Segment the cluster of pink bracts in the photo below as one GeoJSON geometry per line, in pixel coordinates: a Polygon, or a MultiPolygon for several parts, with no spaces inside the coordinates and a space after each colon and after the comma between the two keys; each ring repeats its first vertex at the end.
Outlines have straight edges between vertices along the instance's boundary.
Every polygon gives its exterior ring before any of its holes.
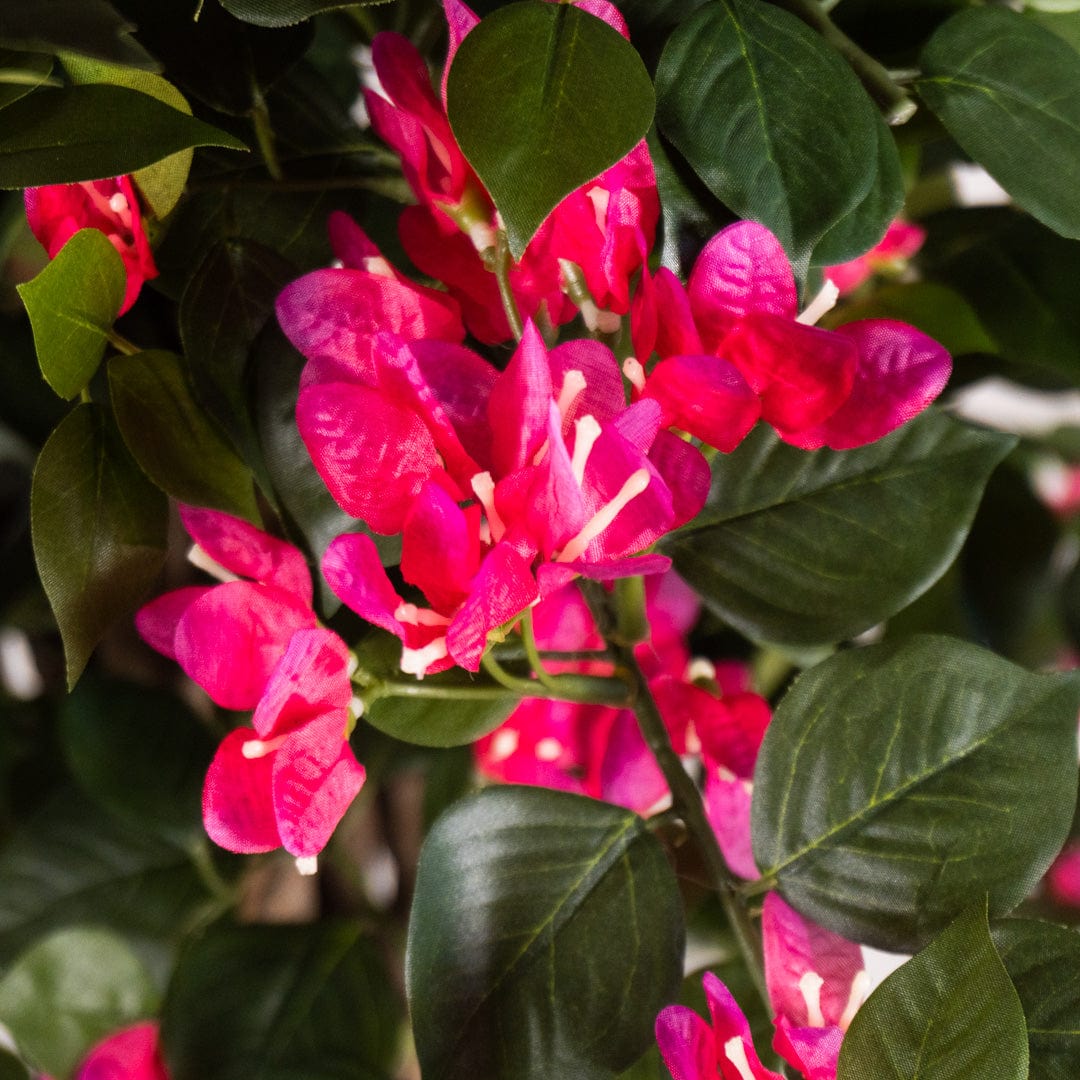
{"type": "MultiPolygon", "coordinates": [[[[709,815],[733,871],[755,878],[749,835],[750,776],[770,711],[737,667],[717,667],[695,683],[685,638],[697,614],[696,600],[649,547],[702,509],[711,477],[700,444],[729,453],[760,419],[795,447],[847,449],[878,439],[921,411],[946,385],[951,361],[941,346],[910,326],[889,320],[856,321],[831,332],[814,326],[815,305],[801,315],[791,267],[776,237],[758,223],[733,224],[706,244],[685,286],[668,270],[647,267],[661,207],[645,143],[557,206],[507,277],[525,332],[502,371],[464,342],[495,345],[511,338],[511,320],[490,267],[501,221],[458,146],[422,59],[408,40],[383,33],[372,46],[379,87],[365,95],[374,128],[399,154],[418,203],[400,216],[401,241],[414,264],[445,287],[425,288],[391,266],[355,222],[338,213],[328,223],[338,266],[309,273],[286,288],[276,302],[280,326],[305,358],[296,420],[316,467],[339,506],[376,533],[402,536],[401,576],[418,594],[399,595],[367,531],[339,536],[330,544],[321,567],[334,592],[357,614],[401,639],[401,670],[419,677],[455,666],[476,672],[492,634],[502,635],[530,608],[541,648],[577,650],[602,644],[573,580],[647,575],[652,637],[637,651],[678,752],[701,757],[709,815]],[[627,322],[634,355],[620,362],[603,339],[627,322]],[[593,336],[555,343],[558,330],[580,314],[593,336]]],[[[139,632],[227,709],[253,710],[252,722],[225,737],[208,772],[202,807],[209,836],[233,852],[258,852],[283,847],[309,869],[365,780],[348,740],[357,718],[348,647],[316,618],[309,566],[294,547],[223,513],[182,507],[184,525],[223,583],[177,590],[149,603],[138,615],[139,632]]],[[[479,768],[491,778],[576,790],[646,812],[665,803],[667,788],[627,711],[529,698],[476,749],[479,768]]],[[[840,1036],[860,995],[858,949],[807,923],[771,895],[765,907],[765,942],[780,1052],[812,1080],[834,1076],[840,1036]]],[[[79,225],[105,230],[126,259],[129,305],[154,268],[128,179],[27,192],[30,224],[52,255],[79,225]]],[[[717,979],[707,978],[712,1027],[679,1006],[663,1011],[657,1028],[664,1056],[677,1079],[774,1077],[758,1063],[741,1014],[717,979]]],[[[445,0],[452,55],[478,19],[460,0],[445,0]]],[[[580,5],[626,34],[622,17],[606,0],[582,0],[580,5]]]]}

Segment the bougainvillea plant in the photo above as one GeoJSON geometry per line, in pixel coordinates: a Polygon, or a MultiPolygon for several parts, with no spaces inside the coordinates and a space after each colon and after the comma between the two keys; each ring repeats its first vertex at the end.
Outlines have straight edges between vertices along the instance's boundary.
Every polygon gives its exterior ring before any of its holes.
{"type": "Polygon", "coordinates": [[[1080,0],[432,0],[52,0],[0,10],[0,1061],[4,1080],[419,1080],[1070,1080],[1080,1074],[1080,824],[1077,816],[1080,617],[1077,498],[1080,364],[1080,0]]]}

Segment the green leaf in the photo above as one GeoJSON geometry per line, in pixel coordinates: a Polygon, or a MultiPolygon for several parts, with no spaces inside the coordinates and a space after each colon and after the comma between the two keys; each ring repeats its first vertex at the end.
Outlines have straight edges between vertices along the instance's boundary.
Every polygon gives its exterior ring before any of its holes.
{"type": "MultiPolygon", "coordinates": [[[[70,54],[63,54],[60,59],[70,79],[77,84],[107,83],[124,87],[148,95],[181,112],[191,115],[192,110],[185,98],[170,82],[153,73],[70,54]]],[[[189,147],[134,172],[133,179],[156,217],[163,218],[175,207],[185,188],[194,153],[193,148],[189,147]]]]}
{"type": "Polygon", "coordinates": [[[146,830],[128,828],[99,810],[90,800],[67,790],[49,800],[38,812],[24,820],[0,852],[0,954],[0,966],[8,967],[20,952],[49,931],[79,922],[112,927],[143,946],[177,939],[198,908],[206,903],[207,894],[185,853],[146,830]]]}
{"type": "Polygon", "coordinates": [[[33,1080],[26,1065],[13,1055],[0,1048],[0,1080],[33,1080]]]}
{"type": "Polygon", "coordinates": [[[502,215],[513,256],[518,259],[546,217],[564,197],[624,157],[644,137],[652,121],[654,102],[652,86],[640,56],[620,34],[600,19],[572,5],[528,2],[505,6],[481,21],[465,38],[455,56],[447,81],[447,109],[454,136],[502,215]]]}
{"type": "Polygon", "coordinates": [[[0,981],[0,1015],[25,1055],[44,1071],[67,1077],[91,1045],[120,1027],[150,1016],[156,1011],[156,992],[145,968],[122,939],[107,930],[74,928],[58,931],[28,949],[0,981]]]}
{"type": "Polygon", "coordinates": [[[145,477],[130,456],[110,418],[99,405],[79,405],[60,424],[43,448],[34,473],[31,501],[33,544],[38,570],[63,638],[69,688],[75,684],[97,642],[116,620],[130,616],[152,586],[165,558],[167,509],[165,497],[145,477]]]}
{"type": "Polygon", "coordinates": [[[851,236],[883,235],[891,214],[874,223],[870,219],[892,206],[893,162],[887,179],[878,179],[885,148],[876,110],[849,67],[823,39],[792,14],[769,4],[725,0],[705,5],[671,35],[657,71],[657,124],[713,193],[741,217],[761,222],[777,235],[794,264],[804,272],[814,249],[835,227],[847,234],[841,244],[836,233],[830,246],[837,251],[851,248],[851,236]],[[890,193],[886,199],[872,195],[876,184],[890,193]]]}
{"type": "Polygon", "coordinates": [[[1055,231],[1067,237],[1080,238],[1080,192],[1071,180],[1072,163],[1080,157],[1080,55],[1058,36],[1018,14],[1001,7],[989,6],[965,10],[949,19],[932,37],[919,56],[923,77],[915,84],[919,94],[966,152],[986,168],[1022,207],[1055,231]]]}
{"type": "Polygon", "coordinates": [[[900,951],[917,947],[963,911],[973,895],[989,893],[991,914],[1006,914],[1025,897],[1057,854],[1068,832],[1076,796],[1076,715],[1080,700],[1080,682],[1062,676],[1035,675],[974,645],[942,636],[918,635],[906,640],[842,652],[804,673],[783,698],[766,733],[756,767],[752,819],[755,858],[766,879],[777,879],[781,893],[801,912],[850,939],[900,951]]]}
{"type": "Polygon", "coordinates": [[[217,926],[190,942],[182,954],[168,991],[162,1014],[161,1039],[171,1080],[296,1080],[387,1080],[398,1043],[399,1011],[376,948],[364,938],[356,923],[326,921],[304,926],[217,926]]]}
{"type": "Polygon", "coordinates": [[[60,734],[67,763],[83,790],[104,808],[129,826],[189,849],[203,837],[201,798],[204,777],[214,750],[206,730],[183,703],[173,695],[145,686],[86,678],[60,706],[60,734]]]}
{"type": "Polygon", "coordinates": [[[714,458],[712,487],[705,508],[691,523],[661,543],[681,574],[702,593],[705,603],[750,638],[794,646],[828,644],[852,637],[898,612],[938,580],[960,550],[989,474],[1016,442],[1011,437],[972,428],[931,410],[883,439],[861,448],[839,452],[824,449],[810,453],[787,446],[761,424],[733,453],[714,458]]]}
{"type": "Polygon", "coordinates": [[[51,53],[68,51],[129,66],[153,70],[159,65],[130,34],[136,28],[125,19],[105,0],[39,0],[33,3],[5,3],[0,30],[0,44],[8,48],[51,53]]]}
{"type": "Polygon", "coordinates": [[[320,13],[355,5],[362,6],[390,2],[390,0],[221,0],[222,7],[237,18],[261,27],[285,27],[307,20],[320,13]]]}
{"type": "Polygon", "coordinates": [[[491,788],[452,807],[434,826],[421,853],[406,956],[408,991],[418,1056],[426,1080],[466,1078],[533,1080],[558,1076],[586,1080],[609,1078],[632,1065],[652,1041],[656,1011],[676,997],[681,974],[684,922],[676,882],[660,847],[636,814],[564,792],[510,786],[491,788]]]}
{"type": "Polygon", "coordinates": [[[0,109],[23,97],[38,86],[48,78],[54,65],[51,57],[38,53],[22,52],[0,49],[0,109]]]}
{"type": "Polygon", "coordinates": [[[180,307],[180,332],[196,394],[209,413],[220,423],[249,466],[261,468],[262,455],[249,402],[250,353],[253,345],[266,324],[274,319],[274,302],[282,287],[296,276],[292,264],[271,249],[251,241],[229,240],[216,244],[200,264],[183,295],[180,307]]]}
{"type": "Polygon", "coordinates": [[[1026,1017],[1030,1060],[1030,1080],[1074,1080],[1077,1062],[1080,1058],[1080,935],[1074,930],[1035,920],[1008,919],[997,923],[991,931],[995,946],[1019,996],[1026,1017]]]}
{"type": "Polygon", "coordinates": [[[101,231],[87,228],[77,232],[35,278],[16,287],[31,320],[38,361],[44,378],[57,394],[66,399],[72,399],[85,388],[97,369],[105,350],[107,338],[125,296],[126,272],[120,255],[101,231]]]}
{"type": "Polygon", "coordinates": [[[188,147],[211,145],[246,151],[247,146],[235,137],[140,92],[122,87],[99,84],[40,90],[5,108],[0,138],[0,188],[16,188],[83,181],[131,173],[188,147]]]}
{"type": "Polygon", "coordinates": [[[857,1012],[841,1046],[837,1080],[879,1080],[883,1077],[909,1080],[1028,1080],[1028,1060],[1026,1031],[1022,1006],[991,941],[985,909],[972,908],[956,919],[934,942],[887,978],[857,1012]]]}
{"type": "Polygon", "coordinates": [[[996,353],[998,347],[980,321],[978,315],[961,295],[948,287],[927,280],[890,285],[877,289],[866,299],[845,305],[840,311],[840,317],[830,325],[837,325],[863,319],[891,319],[909,323],[939,342],[954,356],[977,352],[996,353]]]}
{"type": "Polygon", "coordinates": [[[174,354],[161,351],[148,351],[129,356],[115,356],[108,365],[110,391],[118,426],[135,460],[158,487],[182,502],[219,509],[261,525],[261,518],[255,500],[251,471],[195,400],[184,361],[174,354]]]}

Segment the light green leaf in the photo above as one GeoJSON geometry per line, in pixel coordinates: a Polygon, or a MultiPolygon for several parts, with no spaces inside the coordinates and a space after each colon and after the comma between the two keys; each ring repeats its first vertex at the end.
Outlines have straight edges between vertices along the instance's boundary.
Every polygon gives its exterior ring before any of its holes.
{"type": "Polygon", "coordinates": [[[810,453],[786,445],[761,424],[734,452],[714,458],[712,487],[705,508],[692,522],[663,541],[662,547],[711,608],[748,637],[793,646],[822,645],[849,638],[893,615],[930,587],[945,571],[961,547],[989,474],[1015,443],[1011,437],[975,429],[930,410],[883,439],[863,447],[840,452],[824,449],[810,453]]]}
{"type": "Polygon", "coordinates": [[[990,938],[985,909],[970,908],[924,950],[889,976],[860,1008],[843,1040],[837,1075],[840,1080],[966,1080],[1028,1080],[1028,1054],[1023,1008],[990,938]]]}
{"type": "Polygon", "coordinates": [[[166,493],[183,502],[225,511],[261,526],[261,519],[255,499],[251,473],[221,432],[195,400],[184,361],[177,355],[162,351],[149,351],[127,356],[115,356],[108,365],[110,391],[117,422],[129,450],[149,478],[166,493]],[[147,424],[147,417],[154,417],[154,423],[147,424]]]}
{"type": "Polygon", "coordinates": [[[887,154],[876,109],[848,66],[820,36],[793,15],[770,4],[720,0],[703,6],[670,36],[657,71],[657,124],[712,192],[739,216],[763,223],[777,235],[794,264],[804,273],[814,249],[835,228],[827,255],[861,246],[867,235],[883,235],[895,204],[895,150],[887,154]],[[887,160],[887,176],[879,173],[887,160]]]}
{"type": "Polygon", "coordinates": [[[993,176],[1025,210],[1062,235],[1080,239],[1080,190],[1074,182],[1073,168],[1080,155],[1080,55],[1057,35],[1005,7],[987,6],[965,10],[950,18],[929,41],[919,57],[923,76],[916,84],[918,92],[964,150],[993,176]]]}
{"type": "MultiPolygon", "coordinates": [[[[192,110],[184,96],[168,81],[157,74],[68,53],[61,54],[61,62],[70,79],[77,84],[105,83],[125,87],[150,96],[181,112],[191,115],[192,110]]],[[[163,218],[174,208],[185,188],[194,153],[193,148],[189,147],[134,172],[133,179],[156,217],[163,218]]]]}
{"type": "Polygon", "coordinates": [[[118,1028],[154,1015],[158,998],[145,968],[120,937],[102,929],[72,928],[55,932],[23,953],[0,981],[0,1015],[24,1054],[40,1068],[58,1076],[69,1075],[85,1052],[95,1043],[118,1028]]]}
{"type": "Polygon", "coordinates": [[[511,251],[518,259],[548,214],[568,194],[626,156],[645,135],[653,119],[654,99],[651,82],[639,55],[618,32],[598,18],[570,4],[547,4],[529,0],[497,9],[469,33],[457,51],[447,79],[447,106],[451,126],[464,154],[488,190],[505,223],[511,251]]]}
{"type": "Polygon", "coordinates": [[[152,586],[165,558],[167,511],[166,498],[146,479],[128,452],[111,419],[100,406],[84,404],[69,413],[44,445],[35,469],[31,497],[31,516],[34,552],[40,577],[63,637],[69,689],[76,682],[97,642],[115,621],[130,616],[152,586]]]}
{"type": "Polygon", "coordinates": [[[766,879],[775,879],[784,898],[806,915],[852,940],[905,951],[923,943],[966,908],[972,896],[988,893],[991,914],[1005,914],[1019,904],[1049,866],[1068,834],[1077,790],[1076,726],[1080,681],[1031,673],[974,645],[946,637],[919,635],[906,639],[840,653],[802,674],[779,704],[764,740],[756,766],[752,816],[754,855],[766,879]]]}
{"type": "Polygon", "coordinates": [[[188,147],[210,145],[245,151],[246,145],[233,136],[169,106],[149,95],[123,87],[98,84],[39,90],[4,109],[4,123],[0,131],[0,188],[17,188],[91,180],[131,173],[188,147]]]}
{"type": "Polygon", "coordinates": [[[1080,935],[1074,930],[1034,920],[1009,919],[997,923],[992,929],[992,938],[1007,972],[1015,986],[1026,1016],[1030,1059],[1030,1080],[1074,1080],[1080,1055],[1080,935]]]}
{"type": "Polygon", "coordinates": [[[362,936],[357,922],[325,921],[303,926],[217,926],[187,944],[169,987],[162,1015],[161,1039],[171,1080],[323,1080],[387,1080],[397,1043],[401,1012],[376,948],[362,936]]]}
{"type": "Polygon", "coordinates": [[[625,810],[562,792],[508,786],[491,788],[450,808],[430,832],[420,859],[406,958],[408,991],[417,1050],[426,1080],[536,1080],[571,1076],[578,1080],[609,1078],[630,1067],[651,1043],[656,1012],[677,995],[683,946],[682,909],[675,880],[660,847],[639,818],[625,810]]]}
{"type": "Polygon", "coordinates": [[[62,398],[71,399],[85,388],[97,369],[105,350],[107,338],[124,299],[126,284],[126,271],[120,255],[102,232],[95,229],[82,229],[71,237],[53,260],[32,280],[16,287],[30,317],[39,365],[46,381],[62,398]]]}

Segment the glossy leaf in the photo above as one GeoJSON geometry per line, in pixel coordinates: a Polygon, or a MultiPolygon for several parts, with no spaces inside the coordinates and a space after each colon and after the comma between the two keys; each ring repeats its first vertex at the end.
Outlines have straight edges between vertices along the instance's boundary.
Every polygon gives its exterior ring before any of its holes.
{"type": "Polygon", "coordinates": [[[151,351],[113,358],[108,365],[110,391],[117,422],[126,444],[141,468],[158,487],[182,502],[222,510],[261,525],[261,520],[255,500],[251,473],[214,422],[206,414],[194,398],[184,360],[173,353],[151,351]]]}
{"type": "Polygon", "coordinates": [[[82,229],[74,235],[34,279],[17,287],[31,321],[38,360],[44,378],[57,394],[66,399],[72,399],[85,388],[96,371],[105,350],[107,338],[125,296],[126,272],[119,254],[103,233],[95,229],[82,229]]]}
{"type": "MultiPolygon", "coordinates": [[[[65,70],[72,81],[77,84],[105,83],[125,87],[150,96],[181,112],[191,115],[192,110],[184,97],[169,81],[154,73],[71,54],[64,54],[61,59],[65,70]]],[[[195,150],[189,147],[134,172],[133,179],[156,217],[163,218],[175,207],[185,188],[195,150]]]]}
{"type": "Polygon", "coordinates": [[[659,845],[635,815],[615,807],[562,792],[508,786],[489,789],[452,807],[433,827],[421,855],[407,949],[407,982],[417,1050],[426,1080],[477,1077],[528,1080],[558,1076],[606,1079],[631,1066],[652,1041],[656,1012],[675,997],[680,980],[683,937],[681,906],[674,878],[659,845]]]}
{"type": "Polygon", "coordinates": [[[991,940],[984,909],[972,908],[956,919],[934,942],[887,978],[858,1011],[843,1041],[837,1080],[877,1080],[885,1076],[905,1080],[1028,1080],[1028,1059],[1023,1007],[991,940]]]}
{"type": "Polygon", "coordinates": [[[214,749],[205,728],[178,698],[155,688],[87,679],[61,704],[60,734],[67,763],[83,790],[110,813],[144,834],[159,836],[180,846],[192,846],[203,837],[201,802],[203,780],[214,749]]]}
{"type": "Polygon", "coordinates": [[[25,951],[0,981],[0,1015],[24,1054],[40,1068],[62,1077],[70,1074],[85,1052],[97,1041],[122,1026],[154,1014],[158,997],[144,966],[120,937],[102,929],[72,928],[56,932],[25,951]]]}
{"type": "Polygon", "coordinates": [[[244,1080],[256,1076],[270,1080],[302,1077],[306,1080],[386,1080],[398,1042],[398,1009],[379,956],[355,922],[326,921],[304,926],[218,926],[186,945],[170,984],[162,1014],[161,1040],[171,1080],[244,1080]]]}
{"type": "Polygon", "coordinates": [[[135,27],[119,14],[107,0],[49,0],[49,3],[9,3],[4,6],[3,20],[0,24],[0,44],[8,48],[53,53],[66,50],[128,66],[153,70],[157,63],[130,34],[135,27]]]}
{"type": "Polygon", "coordinates": [[[110,418],[100,406],[83,404],[69,413],[43,447],[34,474],[31,503],[34,550],[38,570],[63,638],[69,688],[75,684],[96,644],[115,621],[132,614],[137,605],[144,600],[165,559],[167,500],[144,476],[130,456],[110,418]]]}
{"type": "Polygon", "coordinates": [[[220,423],[250,467],[258,464],[261,456],[249,402],[249,363],[252,346],[264,327],[274,318],[274,302],[280,289],[296,275],[292,265],[274,251],[253,242],[225,240],[215,245],[207,254],[184,293],[180,308],[180,331],[196,394],[209,413],[220,423]]]}
{"type": "Polygon", "coordinates": [[[447,80],[447,104],[450,123],[463,152],[490,193],[506,225],[511,251],[518,259],[545,218],[566,195],[624,157],[644,137],[653,119],[654,98],[651,82],[639,55],[620,34],[600,19],[572,5],[523,2],[500,8],[471,31],[458,49],[447,80]]]}
{"type": "Polygon", "coordinates": [[[755,858],[765,877],[776,880],[784,897],[802,913],[853,940],[905,952],[923,943],[965,909],[973,895],[989,893],[991,914],[1006,914],[1024,898],[1052,861],[1067,836],[1076,795],[1076,717],[1080,699],[1080,681],[1031,673],[972,644],[945,637],[920,635],[902,641],[841,652],[803,674],[779,704],[762,745],[755,773],[752,825],[755,858]]]}
{"type": "Polygon", "coordinates": [[[1074,930],[1034,920],[1009,919],[996,924],[992,930],[993,941],[1018,994],[1026,1016],[1030,1061],[1030,1080],[1073,1080],[1080,1057],[1080,935],[1074,930]]]}
{"type": "Polygon", "coordinates": [[[0,109],[23,97],[45,81],[50,75],[53,65],[52,58],[43,54],[30,52],[19,52],[0,48],[0,109]]]}
{"type": "Polygon", "coordinates": [[[32,816],[28,816],[0,850],[0,946],[0,965],[9,966],[17,955],[48,931],[81,922],[111,927],[142,943],[171,941],[208,897],[186,854],[145,830],[128,828],[100,812],[94,803],[68,790],[51,799],[32,816]]]}
{"type": "Polygon", "coordinates": [[[350,6],[354,3],[367,4],[386,3],[390,0],[221,0],[222,8],[243,21],[264,27],[285,27],[307,20],[320,13],[350,6]]]}
{"type": "Polygon", "coordinates": [[[733,453],[714,458],[712,486],[706,506],[696,519],[661,543],[682,575],[701,592],[706,603],[738,630],[752,638],[796,646],[824,644],[850,638],[898,612],[937,580],[956,556],[969,527],[988,476],[1015,442],[1011,437],[972,428],[931,410],[884,438],[864,447],[840,452],[825,449],[808,453],[786,445],[760,425],[733,453]]]}
{"type": "MultiPolygon", "coordinates": [[[[805,269],[815,247],[835,228],[862,236],[885,233],[888,215],[869,230],[862,217],[882,214],[892,200],[872,197],[883,149],[877,112],[850,69],[828,44],[794,15],[768,4],[726,0],[705,5],[671,35],[657,71],[657,125],[711,190],[740,217],[762,222],[778,236],[795,266],[805,269]]],[[[852,244],[834,242],[834,248],[847,250],[852,244]]]]}
{"type": "Polygon", "coordinates": [[[247,146],[235,137],[143,93],[118,86],[100,84],[41,90],[6,107],[0,137],[0,188],[15,188],[82,181],[131,173],[188,147],[210,145],[245,151],[247,146]],[[130,132],[139,132],[139,138],[132,138],[130,132]]]}
{"type": "Polygon", "coordinates": [[[923,75],[916,85],[917,91],[967,153],[987,169],[1024,209],[1062,235],[1080,239],[1080,194],[1070,176],[1071,165],[1080,155],[1080,55],[1058,36],[1017,13],[1001,7],[989,6],[962,11],[940,27],[919,56],[923,75]]]}

